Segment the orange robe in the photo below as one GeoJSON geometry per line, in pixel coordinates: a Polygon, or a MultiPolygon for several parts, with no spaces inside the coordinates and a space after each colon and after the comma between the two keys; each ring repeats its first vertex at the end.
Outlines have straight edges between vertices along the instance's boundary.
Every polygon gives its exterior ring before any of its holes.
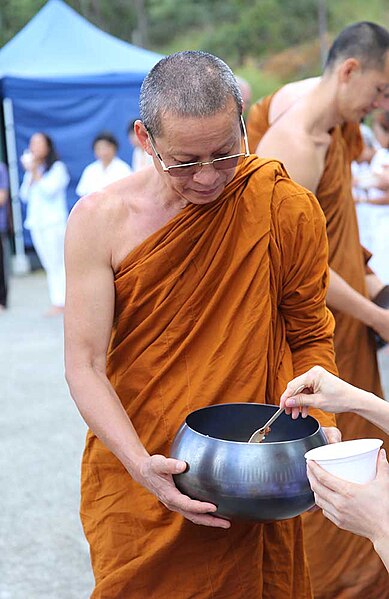
{"type": "MultiPolygon", "coordinates": [[[[327,275],[327,246],[324,218],[315,197],[290,180],[278,162],[248,158],[217,202],[203,206],[189,205],[160,230],[153,234],[123,260],[115,276],[116,304],[112,337],[108,353],[107,374],[149,454],[168,454],[174,435],[189,412],[210,404],[240,401],[277,403],[289,379],[318,363],[335,372],[333,345],[333,318],[325,306],[327,275]]],[[[152,494],[132,480],[118,461],[90,431],[83,456],[81,517],[90,546],[96,585],[92,599],[244,599],[311,599],[311,589],[303,547],[301,518],[267,524],[234,521],[229,531],[196,525],[164,507],[152,494]]],[[[334,425],[333,415],[316,412],[323,425],[334,425]]]]}
{"type": "MultiPolygon", "coordinates": [[[[389,599],[389,581],[387,572],[370,541],[337,528],[318,511],[304,516],[306,545],[315,599],[389,599]]],[[[326,156],[325,167],[316,194],[326,218],[329,249],[329,264],[349,285],[366,297],[365,267],[366,253],[360,245],[358,228],[354,203],[351,192],[351,161],[360,154],[362,148],[358,125],[349,124],[342,127],[336,127],[332,132],[332,140],[326,156]]],[[[336,361],[340,377],[354,385],[382,396],[374,336],[367,326],[352,317],[334,310],[335,322],[335,343],[336,361]]],[[[347,413],[336,416],[344,440],[355,438],[376,437],[383,439],[388,451],[389,447],[389,437],[376,427],[359,416],[347,413]]],[[[248,121],[249,146],[255,150],[260,140],[269,127],[268,114],[271,96],[255,104],[251,109],[248,121]]]]}

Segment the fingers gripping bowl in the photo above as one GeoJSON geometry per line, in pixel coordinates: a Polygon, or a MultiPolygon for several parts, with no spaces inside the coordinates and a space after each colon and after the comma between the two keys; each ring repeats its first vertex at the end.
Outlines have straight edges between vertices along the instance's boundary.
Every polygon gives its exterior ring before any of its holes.
{"type": "Polygon", "coordinates": [[[251,444],[247,442],[254,430],[277,410],[278,406],[264,404],[233,403],[215,405],[197,410],[189,415],[177,433],[171,448],[171,457],[186,461],[188,465],[186,472],[174,476],[176,485],[180,491],[194,499],[208,501],[217,505],[217,514],[229,518],[242,518],[265,522],[290,518],[302,513],[314,505],[314,498],[307,478],[304,454],[309,450],[327,443],[326,438],[317,420],[310,416],[293,420],[287,414],[282,414],[273,425],[267,437],[260,444],[251,444]]]}

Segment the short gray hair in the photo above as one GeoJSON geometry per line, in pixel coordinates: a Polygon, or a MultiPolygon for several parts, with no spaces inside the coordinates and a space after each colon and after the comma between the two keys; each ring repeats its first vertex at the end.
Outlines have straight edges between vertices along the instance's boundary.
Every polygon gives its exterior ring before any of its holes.
{"type": "Polygon", "coordinates": [[[219,58],[211,54],[201,51],[185,51],[172,54],[160,60],[152,69],[143,82],[140,93],[140,117],[148,131],[155,136],[162,135],[162,116],[168,112],[180,117],[208,117],[224,109],[232,98],[235,102],[238,115],[242,114],[242,98],[238,83],[230,68],[219,58]]]}

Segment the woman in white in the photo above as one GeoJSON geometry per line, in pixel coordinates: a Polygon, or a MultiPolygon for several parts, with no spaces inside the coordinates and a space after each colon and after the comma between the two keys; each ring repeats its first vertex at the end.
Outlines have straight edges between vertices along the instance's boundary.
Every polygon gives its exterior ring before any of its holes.
{"type": "Polygon", "coordinates": [[[352,168],[354,183],[353,194],[355,199],[361,242],[372,254],[369,266],[384,284],[389,285],[389,263],[388,259],[389,245],[388,234],[389,226],[389,113],[381,111],[374,114],[373,121],[373,131],[361,124],[361,130],[364,141],[364,149],[358,161],[352,163],[352,168]]]}
{"type": "Polygon", "coordinates": [[[49,295],[52,306],[48,314],[53,315],[63,312],[65,297],[64,239],[68,211],[66,201],[66,192],[69,181],[69,174],[64,164],[59,160],[50,137],[44,133],[38,132],[31,137],[28,151],[23,154],[21,160],[25,173],[20,191],[21,200],[27,203],[27,213],[25,223],[25,227],[30,230],[32,240],[34,247],[47,276],[49,295]]]}
{"type": "Polygon", "coordinates": [[[117,157],[118,143],[115,137],[110,132],[102,132],[93,140],[93,150],[97,160],[86,167],[82,173],[81,177],[77,186],[76,192],[80,197],[99,190],[107,185],[127,176],[133,171],[126,162],[117,157]]]}
{"type": "MultiPolygon", "coordinates": [[[[316,504],[323,510],[323,514],[339,527],[370,539],[389,572],[389,466],[385,451],[381,449],[377,464],[377,474],[374,480],[364,484],[355,483],[343,480],[325,471],[315,462],[309,460],[307,469],[309,481],[314,492],[316,504]]],[[[352,386],[324,370],[318,366],[297,377],[289,383],[280,400],[280,405],[296,419],[300,412],[304,418],[310,407],[337,413],[344,412],[353,412],[367,419],[387,433],[389,433],[389,403],[373,394],[352,386]],[[295,390],[304,385],[306,389],[296,396],[295,390]]]]}

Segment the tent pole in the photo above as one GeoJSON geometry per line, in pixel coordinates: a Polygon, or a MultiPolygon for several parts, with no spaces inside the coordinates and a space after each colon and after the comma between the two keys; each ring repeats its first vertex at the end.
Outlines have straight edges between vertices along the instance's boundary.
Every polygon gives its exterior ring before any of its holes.
{"type": "Polygon", "coordinates": [[[3,98],[3,106],[5,129],[5,136],[7,153],[9,170],[11,205],[14,231],[15,253],[12,266],[13,273],[17,275],[23,275],[30,271],[30,263],[25,251],[23,232],[21,204],[20,205],[19,192],[18,162],[16,146],[12,100],[9,98],[3,98]]]}

